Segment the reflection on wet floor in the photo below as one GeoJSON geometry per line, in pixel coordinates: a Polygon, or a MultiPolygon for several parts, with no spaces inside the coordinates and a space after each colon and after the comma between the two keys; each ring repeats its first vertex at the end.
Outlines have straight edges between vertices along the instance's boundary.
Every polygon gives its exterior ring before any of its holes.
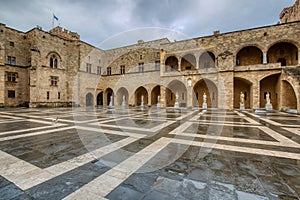
{"type": "Polygon", "coordinates": [[[0,145],[0,199],[61,199],[88,198],[92,199],[101,197],[109,199],[239,199],[299,199],[300,191],[300,134],[293,132],[300,123],[300,116],[277,112],[269,113],[265,116],[257,116],[251,112],[244,112],[220,110],[212,110],[204,111],[200,110],[146,109],[133,108],[106,113],[106,109],[39,109],[1,110],[0,117],[1,122],[0,145]],[[53,125],[52,118],[59,115],[58,123],[53,125]]]}

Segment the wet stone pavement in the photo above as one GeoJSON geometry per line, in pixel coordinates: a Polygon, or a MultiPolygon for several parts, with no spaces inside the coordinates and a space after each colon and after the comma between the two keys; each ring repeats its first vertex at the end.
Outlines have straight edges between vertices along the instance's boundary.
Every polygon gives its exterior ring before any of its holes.
{"type": "Polygon", "coordinates": [[[264,116],[257,115],[251,111],[197,110],[189,110],[157,109],[152,107],[148,109],[131,108],[127,109],[116,109],[112,112],[102,109],[69,108],[45,109],[0,109],[0,199],[100,199],[123,200],[202,199],[255,200],[299,199],[300,195],[300,116],[279,112],[271,112],[264,116]]]}

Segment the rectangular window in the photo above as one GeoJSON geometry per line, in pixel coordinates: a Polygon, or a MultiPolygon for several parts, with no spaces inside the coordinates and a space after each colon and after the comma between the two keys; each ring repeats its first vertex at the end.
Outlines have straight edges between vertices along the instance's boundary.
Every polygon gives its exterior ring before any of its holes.
{"type": "Polygon", "coordinates": [[[16,82],[18,77],[18,73],[10,72],[8,72],[7,75],[7,81],[10,82],[16,82]]]}
{"type": "Polygon", "coordinates": [[[58,92],[58,99],[60,99],[61,95],[60,97],[60,92],[58,92]]]}
{"type": "Polygon", "coordinates": [[[122,65],[120,67],[120,74],[125,74],[125,67],[126,66],[122,65]]]}
{"type": "Polygon", "coordinates": [[[58,85],[59,77],[55,76],[51,76],[50,78],[51,82],[51,86],[57,86],[58,85]]]}
{"type": "Polygon", "coordinates": [[[16,63],[16,57],[10,56],[8,56],[8,58],[7,63],[13,65],[17,64],[16,63]]]}
{"type": "Polygon", "coordinates": [[[111,75],[111,67],[107,67],[107,75],[111,75]]]}
{"type": "Polygon", "coordinates": [[[139,63],[139,68],[138,69],[140,73],[144,72],[144,63],[139,63]]]}
{"type": "Polygon", "coordinates": [[[9,42],[9,46],[10,46],[14,47],[14,43],[15,42],[11,41],[9,42]]]}
{"type": "Polygon", "coordinates": [[[12,90],[8,90],[8,98],[15,98],[15,91],[12,90]]]}
{"type": "Polygon", "coordinates": [[[101,67],[99,65],[97,68],[97,74],[100,75],[101,75],[101,67]]]}
{"type": "Polygon", "coordinates": [[[158,71],[160,70],[160,61],[155,61],[155,70],[158,71]]]}
{"type": "Polygon", "coordinates": [[[143,55],[140,55],[140,60],[144,59],[143,58],[143,55]]]}
{"type": "Polygon", "coordinates": [[[191,70],[191,66],[186,66],[186,70],[191,70]]]}
{"type": "Polygon", "coordinates": [[[50,98],[50,92],[48,90],[46,94],[47,96],[46,97],[48,101],[50,98]]]}
{"type": "Polygon", "coordinates": [[[182,100],[184,100],[184,93],[182,93],[182,100]]]}
{"type": "Polygon", "coordinates": [[[86,65],[86,71],[87,73],[91,73],[91,71],[92,65],[88,63],[86,65]]]}

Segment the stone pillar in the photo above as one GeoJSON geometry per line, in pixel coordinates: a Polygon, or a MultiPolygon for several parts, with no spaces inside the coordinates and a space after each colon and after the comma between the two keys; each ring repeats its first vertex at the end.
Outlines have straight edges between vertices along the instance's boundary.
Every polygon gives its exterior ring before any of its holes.
{"type": "Polygon", "coordinates": [[[187,86],[187,98],[186,96],[187,100],[187,108],[192,108],[193,106],[193,100],[192,102],[193,98],[193,87],[191,86],[187,86]]]}
{"type": "Polygon", "coordinates": [[[260,107],[260,85],[259,81],[255,80],[253,83],[251,90],[251,100],[250,105],[251,103],[250,108],[252,104],[252,109],[255,109],[260,107]]]}
{"type": "Polygon", "coordinates": [[[148,102],[146,106],[151,106],[152,105],[151,100],[151,90],[150,92],[148,91],[147,90],[148,94],[148,102]]]}
{"type": "MultiPolygon", "coordinates": [[[[300,66],[300,51],[298,49],[298,66],[300,66]]],[[[299,112],[298,111],[298,113],[299,113],[299,112]]]]}
{"type": "Polygon", "coordinates": [[[5,74],[4,67],[0,67],[0,107],[3,107],[5,104],[5,74]]]}
{"type": "Polygon", "coordinates": [[[263,64],[267,64],[267,53],[265,52],[263,52],[263,64]]]}
{"type": "Polygon", "coordinates": [[[181,71],[181,59],[179,59],[178,62],[178,71],[181,71]]]}
{"type": "Polygon", "coordinates": [[[161,107],[166,107],[166,88],[162,86],[160,88],[160,95],[161,93],[160,97],[160,101],[161,107]]]}
{"type": "Polygon", "coordinates": [[[199,56],[197,56],[196,59],[196,68],[198,71],[199,67],[199,56]]]}

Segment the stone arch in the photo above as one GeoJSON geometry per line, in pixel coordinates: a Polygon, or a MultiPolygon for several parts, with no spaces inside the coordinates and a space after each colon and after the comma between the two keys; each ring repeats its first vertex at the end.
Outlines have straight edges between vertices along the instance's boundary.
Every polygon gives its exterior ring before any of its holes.
{"type": "Polygon", "coordinates": [[[103,106],[104,105],[103,98],[103,91],[102,91],[98,93],[97,98],[97,106],[103,106]]]}
{"type": "MultiPolygon", "coordinates": [[[[106,101],[106,105],[109,105],[111,96],[115,95],[114,94],[113,90],[111,88],[107,88],[105,91],[105,96],[104,97],[106,101]]],[[[113,101],[114,103],[114,99],[113,97],[113,101]]]]}
{"type": "Polygon", "coordinates": [[[293,43],[285,41],[281,41],[283,42],[277,42],[268,48],[267,57],[268,63],[281,63],[281,66],[290,66],[297,65],[298,63],[298,46],[293,43]]]}
{"type": "Polygon", "coordinates": [[[297,96],[293,86],[290,82],[286,80],[282,80],[282,92],[281,96],[283,97],[282,100],[282,109],[285,110],[289,109],[293,109],[297,110],[297,96]],[[289,98],[284,98],[284,97],[288,97],[289,98]]]}
{"type": "Polygon", "coordinates": [[[125,96],[125,101],[126,105],[128,105],[129,99],[129,93],[127,89],[123,87],[122,87],[118,89],[116,94],[116,98],[115,96],[116,99],[115,102],[116,106],[121,106],[123,101],[123,96],[125,96]]]}
{"type": "Polygon", "coordinates": [[[167,85],[166,90],[166,106],[169,107],[173,107],[175,103],[176,99],[176,93],[178,93],[178,100],[180,107],[186,107],[187,105],[187,97],[188,99],[187,93],[187,89],[185,85],[185,84],[178,80],[173,80],[167,85]]]}
{"type": "Polygon", "coordinates": [[[142,101],[142,97],[143,95],[144,105],[148,105],[148,93],[146,88],[142,86],[138,87],[135,91],[135,104],[136,106],[140,106],[142,101]]]}
{"type": "Polygon", "coordinates": [[[169,56],[165,61],[165,67],[166,67],[165,71],[178,71],[179,69],[178,62],[178,58],[175,56],[169,56]]]}
{"type": "Polygon", "coordinates": [[[151,105],[156,105],[158,102],[158,96],[160,96],[160,89],[161,89],[160,85],[158,85],[154,87],[151,92],[151,105]]]}
{"type": "Polygon", "coordinates": [[[195,70],[196,68],[196,57],[192,54],[187,54],[183,56],[181,60],[181,69],[182,71],[189,70],[195,70]]]}
{"type": "Polygon", "coordinates": [[[94,106],[94,97],[92,93],[90,92],[86,94],[86,107],[90,107],[94,106]]]}
{"type": "Polygon", "coordinates": [[[208,79],[202,79],[195,83],[195,84],[193,88],[194,93],[193,98],[193,106],[198,107],[202,107],[203,101],[203,97],[204,93],[206,94],[207,98],[207,104],[208,108],[217,108],[218,106],[218,90],[216,84],[212,81],[208,79]]]}
{"type": "Polygon", "coordinates": [[[210,52],[212,51],[206,51],[208,52],[204,52],[200,55],[199,60],[199,68],[201,69],[210,68],[214,68],[215,66],[216,57],[215,57],[214,53],[210,52]]]}
{"type": "Polygon", "coordinates": [[[261,64],[263,63],[263,53],[261,49],[255,46],[247,46],[243,48],[239,50],[239,51],[236,55],[236,65],[239,66],[241,65],[242,66],[252,65],[261,64]]]}
{"type": "Polygon", "coordinates": [[[252,82],[246,79],[237,77],[234,77],[234,102],[233,107],[236,108],[240,108],[240,99],[241,91],[244,95],[244,101],[245,109],[249,109],[254,105],[250,105],[252,104],[253,93],[252,95],[252,82]]]}
{"type": "Polygon", "coordinates": [[[269,93],[270,93],[270,98],[272,106],[273,104],[273,109],[278,109],[279,103],[280,86],[280,82],[279,80],[280,74],[275,74],[267,76],[260,80],[260,107],[265,107],[266,103],[266,94],[269,93]]]}

